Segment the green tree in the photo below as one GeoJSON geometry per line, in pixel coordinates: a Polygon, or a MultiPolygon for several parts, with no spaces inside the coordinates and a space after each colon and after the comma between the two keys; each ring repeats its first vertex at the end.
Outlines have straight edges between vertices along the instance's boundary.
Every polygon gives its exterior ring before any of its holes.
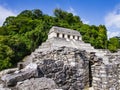
{"type": "MultiPolygon", "coordinates": [[[[1,44],[0,51],[0,65],[2,66],[0,69],[1,70],[9,67],[13,67],[15,65],[27,55],[28,55],[33,51],[43,42],[47,39],[47,35],[49,31],[52,26],[58,26],[72,29],[76,30],[80,32],[82,36],[82,38],[85,42],[90,43],[96,48],[107,48],[107,46],[109,46],[110,51],[111,50],[115,50],[113,46],[115,46],[118,44],[114,45],[111,43],[115,42],[118,43],[114,40],[110,40],[108,45],[108,43],[106,31],[107,32],[106,26],[102,25],[97,26],[93,25],[83,24],[80,17],[79,16],[75,16],[71,13],[69,13],[66,11],[57,8],[57,9],[54,10],[54,16],[52,16],[45,14],[40,10],[39,9],[29,10],[25,10],[21,12],[21,13],[14,17],[15,16],[10,16],[6,18],[5,22],[4,22],[2,27],[0,27],[0,46],[1,44]],[[111,49],[112,47],[113,49],[111,49]]],[[[118,40],[120,41],[120,37],[118,40]]],[[[119,46],[115,47],[118,48],[118,47],[119,46]]],[[[119,47],[120,49],[120,46],[119,47]]]]}
{"type": "Polygon", "coordinates": [[[117,51],[118,47],[119,49],[120,44],[119,39],[115,37],[111,38],[110,37],[108,45],[108,49],[113,52],[117,51]]]}
{"type": "Polygon", "coordinates": [[[2,44],[0,44],[0,70],[8,68],[12,66],[12,62],[11,64],[12,59],[10,59],[14,56],[14,52],[9,46],[2,44]]]}

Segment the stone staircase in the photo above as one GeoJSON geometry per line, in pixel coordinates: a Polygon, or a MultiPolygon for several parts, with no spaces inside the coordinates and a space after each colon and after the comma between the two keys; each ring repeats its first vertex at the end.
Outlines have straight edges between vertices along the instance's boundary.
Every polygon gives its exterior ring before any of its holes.
{"type": "Polygon", "coordinates": [[[58,38],[57,37],[49,39],[45,42],[41,44],[43,45],[39,46],[40,47],[36,49],[34,53],[34,55],[36,51],[36,53],[41,52],[45,51],[43,52],[47,51],[46,52],[50,50],[54,49],[58,47],[62,47],[63,46],[76,48],[81,50],[85,50],[90,53],[91,52],[95,52],[95,54],[98,58],[102,58],[104,63],[107,64],[109,59],[108,58],[107,54],[110,53],[109,51],[101,49],[96,49],[92,46],[90,45],[92,44],[86,43],[82,42],[84,41],[77,40],[73,40],[67,39],[67,40],[64,38],[58,38]]]}
{"type": "Polygon", "coordinates": [[[76,45],[79,49],[87,50],[86,51],[90,53],[91,52],[95,52],[95,54],[98,58],[102,58],[104,63],[107,64],[108,64],[108,59],[109,61],[107,54],[110,53],[109,51],[101,49],[96,49],[92,46],[90,45],[92,44],[87,43],[82,42],[84,41],[76,41],[78,40],[74,41],[76,40],[71,40],[72,44],[73,42],[75,46],[76,45]]]}

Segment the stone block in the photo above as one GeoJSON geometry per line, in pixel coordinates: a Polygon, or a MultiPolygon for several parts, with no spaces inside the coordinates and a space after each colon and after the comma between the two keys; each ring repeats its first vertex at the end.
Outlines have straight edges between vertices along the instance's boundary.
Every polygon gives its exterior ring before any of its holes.
{"type": "Polygon", "coordinates": [[[10,74],[7,74],[1,77],[1,78],[6,84],[6,86],[12,86],[16,85],[17,82],[21,81],[34,77],[38,77],[39,73],[38,75],[38,69],[36,64],[31,64],[27,66],[25,66],[27,67],[21,70],[21,71],[10,74]]]}

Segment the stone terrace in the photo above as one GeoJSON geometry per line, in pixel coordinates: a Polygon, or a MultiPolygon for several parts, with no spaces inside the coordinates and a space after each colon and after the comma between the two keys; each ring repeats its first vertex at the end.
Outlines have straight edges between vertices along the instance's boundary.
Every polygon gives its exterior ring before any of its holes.
{"type": "Polygon", "coordinates": [[[95,90],[120,90],[120,59],[120,51],[116,52],[118,53],[111,54],[110,51],[102,49],[96,49],[88,43],[84,43],[84,41],[82,41],[82,37],[78,31],[68,29],[54,26],[54,27],[51,28],[48,36],[48,40],[39,47],[40,48],[36,50],[37,52],[40,51],[47,51],[51,49],[55,49],[55,48],[64,46],[69,47],[76,48],[78,49],[87,51],[88,53],[95,52],[95,56],[96,56],[102,60],[98,61],[94,59],[94,65],[90,66],[92,70],[92,85],[94,89],[95,90]]]}
{"type": "MultiPolygon", "coordinates": [[[[43,88],[47,88],[44,86],[48,85],[50,89],[46,89],[49,90],[78,90],[89,90],[85,88],[87,87],[88,89],[88,83],[90,87],[91,87],[95,90],[120,90],[120,51],[119,49],[117,53],[112,53],[108,50],[100,49],[96,49],[88,43],[84,43],[84,41],[82,41],[82,37],[78,31],[73,30],[55,26],[53,26],[50,30],[48,35],[48,39],[40,46],[33,52],[32,52],[30,56],[27,57],[25,62],[24,63],[20,63],[18,64],[19,70],[13,69],[4,72],[4,71],[0,73],[0,74],[2,78],[0,79],[5,82],[7,86],[17,84],[17,85],[14,90],[34,90],[34,87],[38,88],[35,90],[47,90],[45,89],[40,89],[41,87],[43,88]],[[41,81],[43,82],[44,81],[45,83],[41,83],[41,81]],[[10,72],[14,72],[12,73],[10,75],[10,72]],[[44,80],[49,81],[47,82],[46,82],[44,80]],[[40,83],[35,83],[35,82],[39,82],[40,83]],[[52,82],[51,84],[47,83],[52,82]],[[28,83],[25,82],[30,82],[28,83]]],[[[0,89],[0,90],[13,90],[11,89],[1,89],[2,88],[4,88],[2,84],[0,82],[0,89]]]]}

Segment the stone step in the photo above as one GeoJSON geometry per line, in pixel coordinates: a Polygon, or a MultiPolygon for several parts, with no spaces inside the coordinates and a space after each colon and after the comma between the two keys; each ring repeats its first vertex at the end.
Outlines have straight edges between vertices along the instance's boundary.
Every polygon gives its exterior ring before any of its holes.
{"type": "Polygon", "coordinates": [[[101,58],[106,55],[102,53],[95,53],[95,55],[101,57],[101,58]]]}
{"type": "Polygon", "coordinates": [[[41,46],[50,45],[50,42],[45,42],[44,44],[43,42],[41,46]]]}
{"type": "Polygon", "coordinates": [[[90,46],[90,47],[92,46],[88,43],[86,43],[78,41],[70,41],[76,44],[77,45],[86,46],[90,46]]]}
{"type": "Polygon", "coordinates": [[[90,53],[91,52],[95,52],[95,49],[89,48],[85,50],[90,53]]]}
{"type": "Polygon", "coordinates": [[[84,50],[91,49],[93,50],[94,48],[93,47],[85,46],[79,46],[80,49],[86,49],[84,50]]]}

